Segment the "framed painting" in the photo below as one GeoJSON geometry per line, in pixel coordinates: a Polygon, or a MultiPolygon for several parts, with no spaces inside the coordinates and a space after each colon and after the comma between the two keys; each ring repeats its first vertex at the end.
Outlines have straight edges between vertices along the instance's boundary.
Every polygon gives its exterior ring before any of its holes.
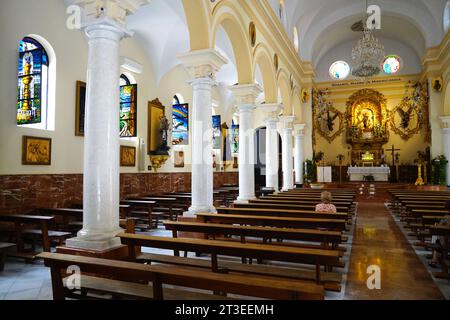
{"type": "Polygon", "coordinates": [[[175,151],[174,154],[174,167],[177,168],[183,168],[185,167],[184,152],[185,151],[175,151]]]}
{"type": "Polygon", "coordinates": [[[22,147],[22,165],[51,165],[51,148],[52,142],[50,138],[44,138],[27,136],[23,136],[22,147]]]}
{"type": "Polygon", "coordinates": [[[159,130],[160,120],[165,114],[165,108],[159,100],[158,98],[148,103],[148,140],[147,145],[148,143],[148,154],[150,154],[158,149],[159,130]]]}
{"type": "Polygon", "coordinates": [[[80,137],[84,136],[85,116],[86,91],[86,83],[81,81],[77,81],[76,84],[76,107],[75,130],[75,135],[80,137]]]}
{"type": "Polygon", "coordinates": [[[120,149],[120,166],[125,167],[135,167],[136,165],[136,147],[128,146],[121,146],[120,149]]]}

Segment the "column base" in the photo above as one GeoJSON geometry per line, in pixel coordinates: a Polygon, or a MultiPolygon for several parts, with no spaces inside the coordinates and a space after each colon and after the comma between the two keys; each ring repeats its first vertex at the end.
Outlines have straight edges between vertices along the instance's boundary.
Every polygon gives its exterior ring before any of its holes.
{"type": "Polygon", "coordinates": [[[120,238],[116,237],[108,239],[102,240],[87,240],[81,237],[74,237],[76,238],[66,239],[66,247],[70,248],[90,250],[99,251],[103,251],[116,248],[122,246],[120,238]]]}
{"type": "Polygon", "coordinates": [[[191,206],[187,212],[184,212],[183,217],[196,217],[197,213],[217,213],[217,211],[215,207],[213,206],[191,206]]]}
{"type": "Polygon", "coordinates": [[[254,200],[258,199],[254,196],[250,196],[246,197],[239,197],[233,202],[236,204],[245,204],[249,203],[250,200],[254,200]]]}
{"type": "Polygon", "coordinates": [[[121,245],[120,237],[119,239],[116,235],[124,232],[124,230],[120,228],[113,231],[100,231],[87,229],[83,229],[78,232],[77,237],[66,240],[66,247],[73,248],[102,251],[115,248],[121,245]]]}

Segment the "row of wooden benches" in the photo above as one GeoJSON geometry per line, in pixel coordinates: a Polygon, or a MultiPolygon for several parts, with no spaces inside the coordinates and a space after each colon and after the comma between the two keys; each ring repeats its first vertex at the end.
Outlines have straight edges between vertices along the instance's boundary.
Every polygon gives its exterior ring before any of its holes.
{"type": "Polygon", "coordinates": [[[450,265],[450,261],[448,256],[449,250],[449,246],[450,226],[438,225],[444,216],[450,214],[447,204],[450,200],[450,191],[422,191],[394,189],[389,191],[392,198],[390,209],[393,213],[399,217],[401,221],[405,223],[405,227],[410,229],[409,235],[417,238],[416,246],[420,246],[432,250],[434,245],[431,240],[433,236],[444,236],[443,251],[441,262],[442,269],[441,272],[434,273],[434,277],[450,279],[448,271],[450,265]]]}

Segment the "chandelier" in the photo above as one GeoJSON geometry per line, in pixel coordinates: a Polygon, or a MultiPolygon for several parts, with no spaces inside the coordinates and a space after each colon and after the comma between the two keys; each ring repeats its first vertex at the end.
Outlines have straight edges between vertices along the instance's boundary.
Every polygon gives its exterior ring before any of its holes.
{"type": "MultiPolygon", "coordinates": [[[[384,46],[380,43],[379,39],[373,35],[371,30],[367,27],[367,23],[363,23],[363,38],[358,41],[357,45],[353,48],[352,53],[353,67],[352,71],[352,75],[359,78],[366,78],[374,76],[380,73],[381,69],[380,64],[385,55],[385,50],[384,46]]],[[[368,16],[366,20],[367,22],[368,16]]]]}

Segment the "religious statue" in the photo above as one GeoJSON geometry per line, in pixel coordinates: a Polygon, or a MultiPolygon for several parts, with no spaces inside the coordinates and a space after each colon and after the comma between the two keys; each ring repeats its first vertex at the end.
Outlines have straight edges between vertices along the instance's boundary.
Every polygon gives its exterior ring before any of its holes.
{"type": "Polygon", "coordinates": [[[361,111],[358,117],[359,123],[359,125],[358,126],[361,131],[366,132],[372,131],[374,125],[373,120],[371,115],[368,111],[364,110],[362,111],[361,111]]]}
{"type": "Polygon", "coordinates": [[[158,144],[158,148],[156,152],[159,154],[167,154],[170,149],[168,145],[168,132],[170,128],[170,125],[168,120],[165,115],[162,114],[160,117],[159,129],[158,144]]]}
{"type": "Polygon", "coordinates": [[[409,127],[411,119],[411,115],[413,110],[414,109],[410,108],[406,111],[400,108],[397,111],[399,114],[401,118],[401,126],[403,129],[407,129],[409,127]]]}

